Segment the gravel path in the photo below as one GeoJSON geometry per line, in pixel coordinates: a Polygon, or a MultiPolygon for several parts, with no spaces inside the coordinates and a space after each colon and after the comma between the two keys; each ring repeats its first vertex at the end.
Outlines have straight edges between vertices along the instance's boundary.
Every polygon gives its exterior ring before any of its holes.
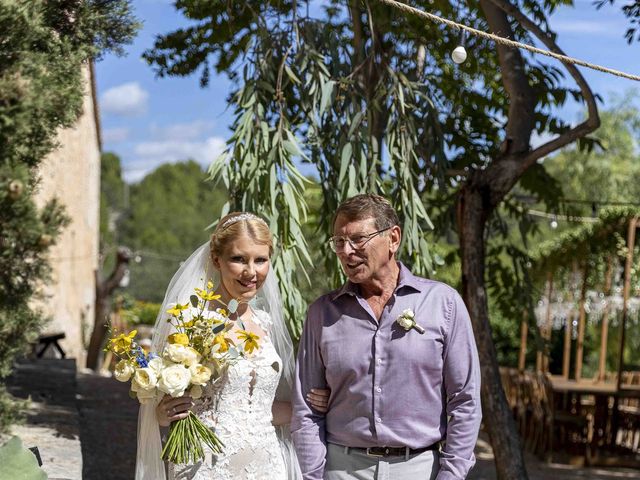
{"type": "MultiPolygon", "coordinates": [[[[129,383],[120,383],[113,379],[90,373],[80,373],[75,377],[75,367],[71,361],[39,361],[31,363],[21,364],[8,382],[9,388],[15,395],[25,398],[30,395],[34,403],[30,412],[27,425],[20,427],[19,434],[28,446],[38,445],[51,480],[63,479],[68,480],[130,480],[134,477],[135,467],[138,402],[128,396],[129,383]]],[[[530,480],[577,480],[590,479],[613,480],[640,479],[640,471],[620,468],[581,468],[567,465],[543,463],[528,454],[526,458],[530,480]]],[[[476,449],[477,463],[469,476],[469,480],[492,480],[496,478],[492,452],[485,435],[481,435],[476,449]]]]}
{"type": "Polygon", "coordinates": [[[78,388],[77,403],[80,419],[80,433],[83,461],[83,480],[132,480],[135,472],[136,442],[138,405],[137,400],[129,398],[129,384],[119,382],[114,379],[92,374],[79,373],[78,378],[78,388]]]}

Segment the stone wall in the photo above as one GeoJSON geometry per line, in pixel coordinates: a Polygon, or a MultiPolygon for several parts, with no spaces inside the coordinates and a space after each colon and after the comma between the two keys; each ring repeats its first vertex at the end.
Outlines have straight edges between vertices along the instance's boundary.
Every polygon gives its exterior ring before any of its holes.
{"type": "Polygon", "coordinates": [[[86,89],[82,116],[74,128],[62,130],[58,136],[60,147],[43,162],[41,169],[41,184],[36,199],[40,205],[52,197],[57,197],[65,206],[67,214],[71,219],[70,225],[64,229],[57,243],[51,250],[52,281],[43,287],[47,299],[38,305],[53,319],[44,332],[66,332],[66,337],[61,343],[68,356],[77,358],[78,365],[84,366],[85,342],[89,335],[93,324],[95,297],[95,272],[98,266],[100,181],[100,134],[94,87],[93,69],[89,65],[83,71],[86,89]]]}

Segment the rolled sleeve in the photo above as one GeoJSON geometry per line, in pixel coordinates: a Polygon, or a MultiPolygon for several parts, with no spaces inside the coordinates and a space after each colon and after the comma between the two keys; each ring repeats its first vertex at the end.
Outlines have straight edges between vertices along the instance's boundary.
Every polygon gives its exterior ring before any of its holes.
{"type": "Polygon", "coordinates": [[[464,479],[475,463],[474,448],[476,443],[482,416],[480,396],[480,371],[478,355],[469,315],[462,299],[458,293],[453,291],[449,301],[448,324],[443,355],[443,378],[446,397],[446,407],[448,419],[446,431],[446,440],[440,460],[440,471],[436,480],[464,479]]]}
{"type": "Polygon", "coordinates": [[[305,395],[313,388],[325,388],[326,384],[325,375],[325,369],[319,347],[319,343],[321,332],[321,319],[319,315],[317,305],[312,305],[309,310],[300,341],[297,359],[297,369],[292,402],[293,414],[291,426],[292,436],[304,480],[322,480],[326,461],[326,440],[325,415],[314,412],[306,400],[305,395]]]}

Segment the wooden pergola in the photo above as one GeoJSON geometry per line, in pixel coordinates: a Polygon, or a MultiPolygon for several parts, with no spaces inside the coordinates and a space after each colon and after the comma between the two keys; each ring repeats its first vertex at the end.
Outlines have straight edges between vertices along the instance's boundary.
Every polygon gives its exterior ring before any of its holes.
{"type": "MultiPolygon", "coordinates": [[[[532,268],[534,275],[546,282],[546,296],[548,300],[544,320],[540,328],[540,335],[547,344],[551,340],[552,324],[551,299],[556,285],[563,280],[556,278],[556,273],[562,270],[567,270],[580,277],[579,298],[572,299],[578,310],[567,315],[563,349],[562,377],[568,379],[570,375],[571,345],[573,327],[569,323],[571,318],[577,313],[578,320],[575,359],[573,377],[578,381],[582,379],[583,359],[585,330],[587,313],[585,307],[586,303],[591,260],[602,259],[606,265],[603,283],[598,288],[607,298],[612,293],[614,266],[620,259],[616,252],[618,247],[616,233],[626,235],[626,253],[624,261],[620,347],[617,369],[617,385],[619,390],[622,377],[628,308],[631,285],[631,269],[633,264],[636,231],[640,223],[640,210],[631,208],[604,209],[596,221],[560,235],[555,239],[541,245],[535,256],[536,260],[532,268]]],[[[606,360],[610,310],[608,303],[603,312],[601,326],[599,360],[597,380],[604,381],[606,374],[606,360]]],[[[521,324],[521,336],[518,370],[524,371],[527,344],[528,318],[524,315],[521,324]]],[[[545,373],[549,372],[549,359],[548,352],[538,349],[536,356],[536,370],[545,373]]]]}

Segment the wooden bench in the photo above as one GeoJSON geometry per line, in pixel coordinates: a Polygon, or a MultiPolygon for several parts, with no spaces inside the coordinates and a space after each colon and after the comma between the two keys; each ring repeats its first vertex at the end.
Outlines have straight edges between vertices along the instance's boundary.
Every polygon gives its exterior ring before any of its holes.
{"type": "Polygon", "coordinates": [[[33,347],[37,350],[36,354],[38,358],[42,358],[49,346],[53,346],[58,352],[61,356],[61,358],[65,358],[66,354],[58,342],[66,337],[65,333],[61,332],[56,333],[41,335],[38,339],[38,344],[33,347]],[[38,351],[38,346],[40,348],[38,351]]]}

